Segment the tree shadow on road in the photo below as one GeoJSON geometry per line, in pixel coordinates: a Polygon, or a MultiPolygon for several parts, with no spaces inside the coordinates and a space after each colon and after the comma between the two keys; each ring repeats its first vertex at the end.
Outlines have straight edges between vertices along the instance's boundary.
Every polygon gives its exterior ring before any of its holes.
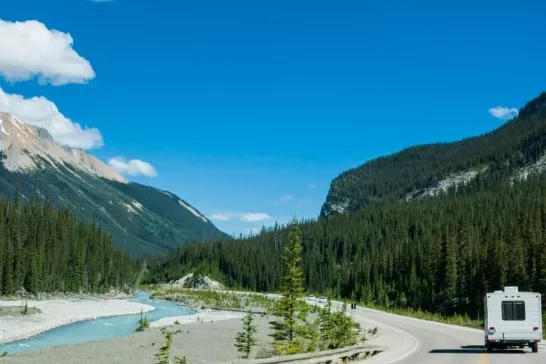
{"type": "MultiPolygon", "coordinates": [[[[477,354],[488,353],[484,345],[468,345],[466,346],[462,346],[458,349],[433,349],[428,353],[437,354],[477,354]]],[[[496,349],[488,354],[526,354],[525,350],[519,349],[505,349],[507,350],[496,349]]]]}

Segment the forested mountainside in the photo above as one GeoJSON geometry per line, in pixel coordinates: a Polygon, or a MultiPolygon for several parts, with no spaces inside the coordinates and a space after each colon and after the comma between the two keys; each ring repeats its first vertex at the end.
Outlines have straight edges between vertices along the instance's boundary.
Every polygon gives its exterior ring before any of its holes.
{"type": "Polygon", "coordinates": [[[519,176],[525,177],[529,172],[546,169],[546,120],[546,91],[525,105],[517,117],[493,131],[480,136],[465,139],[457,142],[422,145],[412,147],[391,155],[375,159],[355,168],[342,173],[332,181],[326,200],[321,209],[321,216],[330,216],[342,213],[354,212],[366,205],[383,201],[415,200],[424,197],[433,196],[450,187],[466,183],[481,173],[493,174],[500,178],[519,176]]]}
{"type": "MultiPolygon", "coordinates": [[[[481,313],[483,294],[510,285],[517,285],[522,290],[533,290],[542,292],[546,291],[546,175],[538,174],[513,184],[480,176],[461,189],[434,199],[420,200],[408,203],[387,202],[366,206],[355,214],[345,214],[326,219],[302,222],[303,263],[306,286],[312,292],[362,300],[384,306],[410,307],[446,313],[467,313],[473,318],[481,313]]],[[[225,283],[254,290],[274,290],[279,287],[282,271],[282,248],[287,240],[287,228],[277,227],[257,236],[229,241],[221,240],[205,243],[183,246],[169,256],[152,260],[147,280],[152,283],[176,279],[195,269],[221,277],[225,283]]]]}
{"type": "Polygon", "coordinates": [[[50,200],[56,208],[68,208],[79,221],[89,222],[94,221],[112,236],[114,245],[128,251],[135,256],[142,256],[165,253],[174,249],[181,243],[218,238],[228,238],[228,235],[222,232],[196,209],[175,194],[128,181],[109,166],[82,150],[70,148],[57,144],[45,129],[29,125],[9,114],[0,112],[0,195],[11,197],[19,189],[22,204],[36,197],[42,201],[50,200]]]}
{"type": "Polygon", "coordinates": [[[115,248],[109,235],[96,225],[77,222],[75,217],[66,210],[58,211],[53,208],[51,203],[40,204],[36,199],[26,204],[20,204],[20,196],[16,196],[11,202],[5,198],[0,201],[0,295],[11,295],[23,289],[30,293],[46,292],[105,292],[111,289],[133,290],[139,270],[134,260],[115,248]]]}
{"type": "MultiPolygon", "coordinates": [[[[475,318],[482,312],[483,293],[501,289],[506,285],[517,285],[522,290],[546,291],[546,173],[544,153],[546,149],[546,93],[523,107],[519,116],[495,131],[483,136],[454,143],[412,148],[396,155],[376,160],[342,176],[336,183],[347,182],[340,191],[363,204],[355,212],[301,222],[306,287],[312,292],[356,299],[383,306],[395,306],[468,315],[475,318]],[[413,190],[445,177],[449,173],[467,171],[478,167],[480,172],[464,179],[464,183],[441,185],[443,193],[429,193],[433,198],[410,198],[411,203],[400,202],[413,190]]],[[[177,252],[152,260],[147,281],[154,282],[176,279],[191,270],[198,269],[222,278],[228,284],[256,290],[276,290],[279,286],[282,269],[282,248],[287,240],[287,228],[278,226],[257,236],[230,241],[220,240],[177,248],[177,252]]]]}

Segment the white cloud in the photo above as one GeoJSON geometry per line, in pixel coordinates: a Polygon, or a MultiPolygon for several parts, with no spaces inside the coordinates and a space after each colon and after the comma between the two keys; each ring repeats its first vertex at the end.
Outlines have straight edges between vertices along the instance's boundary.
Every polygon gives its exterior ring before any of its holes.
{"type": "Polygon", "coordinates": [[[240,220],[242,221],[249,222],[253,222],[267,220],[271,218],[272,217],[265,213],[244,213],[240,214],[240,220]]]}
{"type": "Polygon", "coordinates": [[[311,189],[315,189],[316,188],[316,184],[312,183],[308,185],[308,188],[311,189]]]}
{"type": "Polygon", "coordinates": [[[213,220],[226,221],[234,219],[238,219],[241,221],[250,222],[254,222],[266,220],[271,219],[271,216],[265,213],[215,213],[210,216],[210,219],[213,220]]]}
{"type": "MultiPolygon", "coordinates": [[[[9,112],[26,123],[45,128],[57,142],[76,148],[89,149],[103,146],[103,139],[99,130],[95,128],[82,128],[79,124],[74,122],[67,118],[60,112],[55,104],[42,96],[37,97],[25,98],[21,95],[5,93],[0,87],[0,111],[9,112]]],[[[0,57],[3,52],[0,52],[0,57]]]]}
{"type": "Polygon", "coordinates": [[[158,176],[157,172],[153,166],[149,163],[136,159],[127,160],[122,157],[114,157],[109,160],[108,164],[117,171],[122,174],[128,174],[132,176],[141,175],[153,178],[158,176]]]}
{"type": "Polygon", "coordinates": [[[495,107],[493,107],[488,110],[491,115],[497,118],[505,120],[510,119],[518,115],[519,111],[517,108],[510,108],[499,106],[495,107]]]}
{"type": "Polygon", "coordinates": [[[95,73],[89,61],[82,57],[72,48],[73,40],[70,34],[48,29],[43,23],[33,20],[18,22],[5,21],[0,19],[0,76],[11,82],[30,80],[37,75],[41,83],[50,83],[56,86],[72,83],[84,83],[94,78],[95,73]]]}

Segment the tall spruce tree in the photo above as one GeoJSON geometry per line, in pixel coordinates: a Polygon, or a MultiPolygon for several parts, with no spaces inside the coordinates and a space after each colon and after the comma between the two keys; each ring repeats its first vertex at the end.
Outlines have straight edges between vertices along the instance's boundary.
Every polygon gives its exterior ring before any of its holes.
{"type": "Polygon", "coordinates": [[[274,315],[282,318],[282,322],[277,322],[273,327],[274,331],[273,336],[276,342],[287,341],[292,345],[299,331],[300,332],[305,322],[309,308],[304,300],[304,288],[303,284],[304,280],[302,268],[300,264],[302,257],[301,233],[296,219],[294,218],[291,223],[289,233],[288,242],[284,248],[283,259],[285,264],[283,277],[280,289],[281,298],[277,302],[274,309],[274,315]]]}

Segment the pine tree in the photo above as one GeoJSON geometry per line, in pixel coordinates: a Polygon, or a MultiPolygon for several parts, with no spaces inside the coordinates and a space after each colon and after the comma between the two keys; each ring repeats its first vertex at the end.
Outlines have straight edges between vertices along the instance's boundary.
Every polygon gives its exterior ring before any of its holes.
{"type": "MultiPolygon", "coordinates": [[[[162,332],[165,338],[165,342],[159,349],[158,353],[153,355],[158,359],[157,364],[171,364],[170,353],[170,349],[172,342],[173,335],[175,335],[181,332],[181,329],[174,332],[169,331],[164,327],[159,330],[162,332]]],[[[184,356],[181,358],[176,355],[173,359],[173,364],[188,364],[187,358],[184,356]]]]}
{"type": "Polygon", "coordinates": [[[321,341],[320,324],[320,318],[317,318],[313,321],[308,323],[303,329],[303,334],[305,341],[305,352],[315,352],[320,346],[321,341]]]}
{"type": "Polygon", "coordinates": [[[147,315],[144,315],[142,309],[141,311],[141,316],[139,320],[138,321],[138,325],[136,329],[137,332],[140,332],[145,330],[145,329],[150,327],[149,321],[148,320],[147,315]]]}
{"type": "Polygon", "coordinates": [[[256,345],[257,341],[254,336],[257,331],[257,327],[252,324],[253,320],[252,312],[250,310],[243,319],[243,331],[239,332],[235,338],[236,342],[235,345],[238,351],[243,353],[243,359],[249,359],[250,354],[252,347],[256,345]]]}
{"type": "Polygon", "coordinates": [[[325,306],[322,310],[319,316],[320,324],[320,349],[325,350],[331,347],[334,340],[335,330],[332,319],[332,306],[331,301],[329,297],[325,306]]]}
{"type": "Polygon", "coordinates": [[[303,271],[300,265],[302,250],[300,231],[297,220],[293,219],[291,224],[288,242],[284,249],[283,259],[285,263],[285,272],[282,280],[280,292],[282,298],[277,301],[274,311],[274,315],[282,318],[282,322],[276,322],[273,327],[274,331],[273,336],[276,342],[287,340],[289,344],[294,344],[299,327],[305,321],[308,311],[308,307],[305,301],[300,299],[304,297],[303,276],[303,271]]]}
{"type": "Polygon", "coordinates": [[[355,345],[357,342],[357,335],[354,329],[355,325],[354,321],[347,314],[347,305],[348,304],[344,303],[341,311],[336,312],[331,315],[332,325],[335,331],[334,338],[334,345],[330,349],[335,349],[355,345]]]}

